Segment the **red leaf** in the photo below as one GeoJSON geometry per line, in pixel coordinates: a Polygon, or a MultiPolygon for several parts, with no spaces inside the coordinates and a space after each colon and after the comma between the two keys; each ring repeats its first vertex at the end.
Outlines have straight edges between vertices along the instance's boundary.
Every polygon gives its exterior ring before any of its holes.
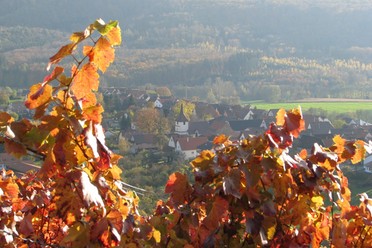
{"type": "Polygon", "coordinates": [[[299,108],[295,109],[293,109],[286,114],[284,128],[296,138],[298,137],[301,131],[305,130],[305,124],[300,106],[299,108]]]}
{"type": "Polygon", "coordinates": [[[22,145],[22,144],[9,139],[5,139],[5,148],[6,152],[14,155],[15,157],[19,158],[27,154],[27,151],[24,145],[22,145]]]}
{"type": "Polygon", "coordinates": [[[293,137],[285,128],[281,127],[279,127],[273,123],[271,123],[267,131],[266,132],[267,136],[268,136],[271,147],[274,147],[284,149],[291,146],[293,142],[293,137]]]}
{"type": "Polygon", "coordinates": [[[58,66],[54,68],[53,72],[44,78],[43,83],[44,84],[46,84],[52,81],[58,77],[59,75],[63,73],[64,69],[65,68],[61,67],[58,66]]]}
{"type": "Polygon", "coordinates": [[[229,205],[228,201],[221,197],[217,196],[214,201],[211,209],[207,217],[203,220],[203,224],[211,231],[216,230],[214,229],[218,228],[219,224],[225,216],[228,210],[229,206],[229,205]]]}
{"type": "Polygon", "coordinates": [[[171,174],[167,183],[165,187],[165,193],[167,193],[171,194],[171,200],[175,205],[184,204],[187,200],[189,197],[191,192],[191,188],[188,182],[186,175],[185,175],[178,172],[171,174]]]}
{"type": "Polygon", "coordinates": [[[30,235],[34,232],[34,229],[32,225],[32,214],[30,213],[28,213],[20,223],[19,229],[18,229],[20,233],[26,236],[26,237],[30,235]]]}
{"type": "Polygon", "coordinates": [[[110,153],[101,143],[98,139],[98,147],[99,159],[97,163],[98,167],[98,169],[103,170],[105,170],[111,167],[110,160],[111,160],[110,153]]]}
{"type": "Polygon", "coordinates": [[[242,190],[241,181],[242,177],[241,172],[239,169],[233,169],[229,171],[229,172],[223,179],[223,187],[225,194],[229,195],[233,195],[235,197],[240,199],[240,198],[242,194],[242,190]]]}

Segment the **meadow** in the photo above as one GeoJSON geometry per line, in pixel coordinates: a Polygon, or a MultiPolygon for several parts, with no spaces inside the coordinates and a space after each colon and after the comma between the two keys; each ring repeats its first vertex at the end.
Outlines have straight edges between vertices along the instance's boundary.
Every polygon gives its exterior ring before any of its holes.
{"type": "Polygon", "coordinates": [[[263,109],[267,110],[272,109],[278,109],[282,108],[289,109],[295,108],[299,106],[305,111],[312,108],[324,110],[328,112],[339,113],[350,113],[355,112],[359,110],[368,110],[372,111],[372,101],[314,101],[298,101],[300,102],[280,103],[275,103],[253,102],[247,102],[247,104],[250,104],[255,107],[259,109],[263,109]]]}

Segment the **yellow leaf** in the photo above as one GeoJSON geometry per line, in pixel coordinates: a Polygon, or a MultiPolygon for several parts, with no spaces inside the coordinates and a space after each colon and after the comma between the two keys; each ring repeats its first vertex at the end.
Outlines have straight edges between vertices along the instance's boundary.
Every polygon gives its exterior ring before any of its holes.
{"type": "Polygon", "coordinates": [[[157,230],[155,229],[153,232],[153,238],[155,239],[156,243],[160,243],[161,239],[161,233],[157,230]]]}
{"type": "Polygon", "coordinates": [[[85,33],[86,32],[75,32],[70,36],[70,40],[74,43],[78,43],[85,39],[87,37],[85,33]]]}
{"type": "Polygon", "coordinates": [[[106,35],[109,40],[111,44],[111,45],[115,46],[116,45],[120,45],[122,40],[121,37],[121,30],[119,26],[119,25],[117,26],[108,32],[107,35],[106,35]]]}
{"type": "Polygon", "coordinates": [[[276,232],[276,228],[277,224],[275,217],[269,217],[269,216],[263,220],[262,225],[266,231],[266,235],[268,240],[272,240],[273,239],[276,232]]]}
{"type": "Polygon", "coordinates": [[[191,164],[194,168],[198,168],[204,170],[202,169],[206,169],[213,160],[213,159],[215,156],[214,152],[213,152],[209,150],[203,150],[199,155],[199,156],[194,159],[191,163],[191,164]]]}
{"type": "Polygon", "coordinates": [[[109,167],[109,171],[111,175],[112,179],[116,180],[120,180],[121,179],[121,175],[122,171],[117,165],[112,166],[110,169],[109,167]]]}
{"type": "Polygon", "coordinates": [[[313,196],[311,199],[311,207],[315,209],[316,210],[318,210],[322,205],[323,207],[324,202],[323,201],[323,197],[321,196],[313,196]]]}
{"type": "Polygon", "coordinates": [[[338,145],[342,145],[342,147],[345,143],[345,139],[340,136],[341,135],[337,135],[333,138],[333,142],[338,145]]]}

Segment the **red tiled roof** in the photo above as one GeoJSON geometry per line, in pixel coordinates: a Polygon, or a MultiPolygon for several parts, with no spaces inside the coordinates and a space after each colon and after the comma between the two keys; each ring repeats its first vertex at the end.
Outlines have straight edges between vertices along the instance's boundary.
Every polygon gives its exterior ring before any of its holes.
{"type": "Polygon", "coordinates": [[[199,136],[201,137],[180,137],[177,141],[183,151],[194,150],[196,150],[198,147],[199,146],[208,142],[208,138],[203,136],[199,136]]]}

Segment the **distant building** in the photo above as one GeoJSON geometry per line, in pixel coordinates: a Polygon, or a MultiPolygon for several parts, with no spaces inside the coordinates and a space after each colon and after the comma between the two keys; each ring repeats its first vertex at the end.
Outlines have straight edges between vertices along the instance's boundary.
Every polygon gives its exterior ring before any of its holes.
{"type": "Polygon", "coordinates": [[[181,104],[181,107],[180,112],[175,122],[175,134],[184,135],[188,135],[189,123],[189,121],[187,117],[185,116],[183,108],[183,104],[181,104]]]}

